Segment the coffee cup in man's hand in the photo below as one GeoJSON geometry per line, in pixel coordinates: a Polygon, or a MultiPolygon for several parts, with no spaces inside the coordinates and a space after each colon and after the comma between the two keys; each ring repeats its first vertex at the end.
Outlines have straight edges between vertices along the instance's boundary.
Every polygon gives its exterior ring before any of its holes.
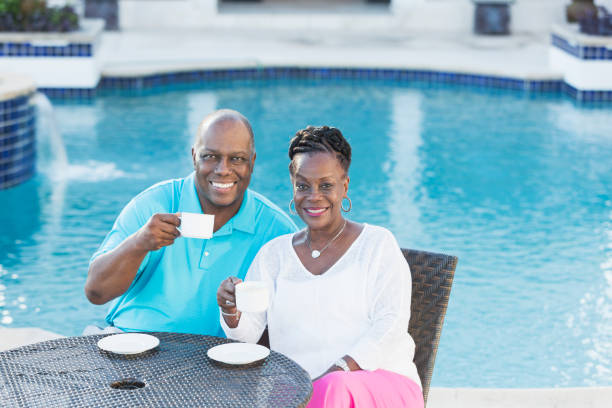
{"type": "Polygon", "coordinates": [[[183,212],[180,214],[181,224],[179,229],[181,236],[191,238],[208,239],[212,238],[214,223],[214,215],[183,212]]]}

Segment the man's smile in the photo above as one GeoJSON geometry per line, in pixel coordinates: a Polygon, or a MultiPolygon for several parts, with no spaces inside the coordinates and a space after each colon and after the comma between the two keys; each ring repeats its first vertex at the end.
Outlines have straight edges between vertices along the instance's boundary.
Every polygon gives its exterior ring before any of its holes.
{"type": "Polygon", "coordinates": [[[209,181],[209,182],[214,189],[221,192],[230,190],[233,186],[237,184],[237,182],[221,183],[222,182],[209,181]]]}

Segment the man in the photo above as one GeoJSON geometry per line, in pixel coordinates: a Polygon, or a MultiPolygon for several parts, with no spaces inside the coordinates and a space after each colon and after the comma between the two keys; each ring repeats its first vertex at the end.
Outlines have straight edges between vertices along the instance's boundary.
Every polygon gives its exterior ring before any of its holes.
{"type": "Polygon", "coordinates": [[[264,197],[248,189],[256,156],[252,129],[247,119],[235,110],[220,110],[209,115],[200,124],[192,150],[194,173],[182,179],[169,180],[152,186],[131,200],[121,213],[99,249],[92,257],[85,289],[88,299],[95,304],[103,304],[115,298],[106,317],[107,324],[125,331],[168,331],[222,336],[215,293],[220,283],[229,276],[243,277],[259,248],[276,236],[295,231],[295,225],[288,216],[264,197]],[[181,212],[214,214],[213,238],[206,240],[180,237],[179,229],[181,212]]]}

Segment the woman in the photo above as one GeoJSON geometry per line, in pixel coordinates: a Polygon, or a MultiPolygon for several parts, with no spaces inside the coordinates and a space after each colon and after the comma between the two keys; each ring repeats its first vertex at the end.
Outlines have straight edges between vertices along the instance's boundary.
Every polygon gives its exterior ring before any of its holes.
{"type": "Polygon", "coordinates": [[[309,127],[297,132],[290,145],[290,174],[293,187],[295,210],[307,226],[304,230],[276,238],[265,245],[256,256],[244,280],[266,281],[270,290],[270,308],[264,313],[240,313],[235,307],[234,286],[241,281],[233,277],[222,282],[217,293],[217,301],[221,309],[221,324],[228,338],[256,343],[267,324],[271,348],[288,356],[305,368],[313,379],[313,395],[308,407],[423,407],[423,398],[418,374],[413,361],[415,344],[407,331],[410,311],[411,277],[407,264],[393,235],[382,227],[348,221],[341,212],[350,212],[351,202],[347,195],[349,183],[348,171],[351,160],[351,148],[339,130],[333,127],[309,127]]]}

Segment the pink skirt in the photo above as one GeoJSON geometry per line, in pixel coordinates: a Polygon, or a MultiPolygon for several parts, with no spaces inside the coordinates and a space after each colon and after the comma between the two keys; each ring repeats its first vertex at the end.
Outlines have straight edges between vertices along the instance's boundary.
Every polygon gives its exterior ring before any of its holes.
{"type": "Polygon", "coordinates": [[[333,372],[313,382],[313,394],[307,408],[367,408],[371,407],[382,408],[397,408],[401,407],[412,408],[424,408],[424,403],[422,391],[416,383],[407,377],[387,370],[378,369],[374,371],[355,371],[349,372],[339,371],[333,372]]]}

